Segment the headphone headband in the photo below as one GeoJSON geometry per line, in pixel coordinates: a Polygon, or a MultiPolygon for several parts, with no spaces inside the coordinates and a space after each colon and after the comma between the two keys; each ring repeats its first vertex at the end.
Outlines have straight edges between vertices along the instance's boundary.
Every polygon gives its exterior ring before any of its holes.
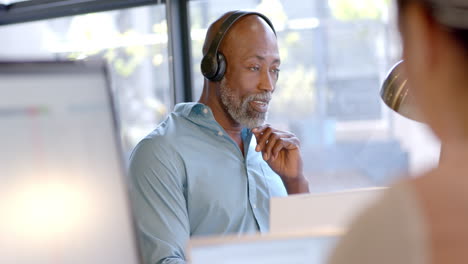
{"type": "Polygon", "coordinates": [[[213,81],[217,81],[221,80],[224,74],[224,69],[225,65],[224,57],[218,51],[220,45],[224,37],[233,24],[241,18],[248,15],[256,15],[260,17],[270,26],[276,36],[276,32],[272,23],[267,17],[262,14],[257,12],[253,12],[241,11],[236,11],[225,19],[219,29],[212,41],[207,52],[204,56],[201,63],[201,70],[203,75],[208,79],[213,81]],[[223,63],[224,65],[219,65],[223,63]]]}

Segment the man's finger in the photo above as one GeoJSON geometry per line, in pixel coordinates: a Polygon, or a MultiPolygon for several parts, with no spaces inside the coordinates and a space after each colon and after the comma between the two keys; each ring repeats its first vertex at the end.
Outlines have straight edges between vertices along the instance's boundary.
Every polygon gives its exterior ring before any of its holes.
{"type": "Polygon", "coordinates": [[[268,143],[263,150],[267,160],[271,158],[269,157],[272,157],[271,152],[272,149],[278,141],[280,141],[282,136],[285,136],[281,133],[275,132],[276,133],[271,133],[268,138],[268,143]]]}
{"type": "Polygon", "coordinates": [[[266,129],[272,126],[269,124],[265,124],[263,125],[252,129],[252,132],[257,135],[257,134],[261,133],[266,129]]]}
{"type": "Polygon", "coordinates": [[[288,133],[288,134],[283,135],[274,145],[271,146],[270,156],[271,154],[275,160],[278,156],[279,152],[283,149],[290,150],[294,149],[299,148],[300,143],[298,139],[293,135],[288,133]]]}
{"type": "Polygon", "coordinates": [[[291,134],[273,129],[274,128],[270,128],[270,129],[265,130],[265,132],[257,137],[257,144],[256,151],[261,151],[263,152],[268,151],[268,155],[270,154],[268,149],[267,149],[268,145],[273,144],[272,147],[275,143],[276,139],[285,137],[283,138],[291,137],[291,134]]]}
{"type": "Polygon", "coordinates": [[[255,134],[257,141],[256,151],[262,151],[267,143],[271,134],[273,131],[272,129],[268,127],[267,129],[263,130],[263,132],[256,134],[255,134]]]}
{"type": "Polygon", "coordinates": [[[289,137],[284,139],[284,148],[288,149],[292,149],[299,148],[300,146],[300,141],[297,137],[293,136],[289,137]]]}
{"type": "Polygon", "coordinates": [[[279,153],[284,147],[284,141],[277,141],[273,148],[272,149],[271,154],[274,160],[275,159],[277,158],[279,153]]]}

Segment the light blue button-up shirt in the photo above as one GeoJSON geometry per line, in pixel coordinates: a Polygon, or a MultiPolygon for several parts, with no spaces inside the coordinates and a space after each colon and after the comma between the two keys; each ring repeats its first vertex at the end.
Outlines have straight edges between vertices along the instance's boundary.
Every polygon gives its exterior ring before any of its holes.
{"type": "Polygon", "coordinates": [[[256,141],[250,130],[246,129],[242,130],[245,158],[235,142],[216,121],[209,107],[198,103],[183,103],[176,105],[174,112],[149,135],[140,142],[132,153],[129,170],[131,179],[131,196],[138,229],[142,254],[146,263],[185,263],[184,249],[191,236],[221,235],[239,233],[266,232],[269,228],[269,201],[271,197],[288,195],[279,176],[273,172],[255,149],[256,141]]]}

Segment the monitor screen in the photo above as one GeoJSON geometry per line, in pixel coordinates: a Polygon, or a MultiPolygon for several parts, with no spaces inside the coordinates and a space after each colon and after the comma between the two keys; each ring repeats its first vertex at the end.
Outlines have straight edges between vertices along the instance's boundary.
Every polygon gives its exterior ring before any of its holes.
{"type": "Polygon", "coordinates": [[[270,201],[270,231],[274,233],[293,232],[298,232],[306,230],[334,230],[345,231],[354,219],[364,210],[379,198],[383,194],[386,189],[385,187],[374,187],[372,188],[357,189],[317,194],[315,193],[294,195],[282,197],[273,197],[270,201]]]}
{"type": "Polygon", "coordinates": [[[325,264],[331,251],[339,238],[339,234],[320,235],[304,232],[303,233],[287,234],[261,234],[238,236],[226,236],[194,238],[189,242],[188,253],[191,264],[253,264],[263,263],[274,264],[325,264]]]}
{"type": "Polygon", "coordinates": [[[32,63],[0,63],[0,253],[0,263],[5,264],[46,264],[119,263],[132,264],[138,262],[132,219],[128,205],[119,141],[105,68],[103,64],[76,62],[36,62],[32,63]]]}

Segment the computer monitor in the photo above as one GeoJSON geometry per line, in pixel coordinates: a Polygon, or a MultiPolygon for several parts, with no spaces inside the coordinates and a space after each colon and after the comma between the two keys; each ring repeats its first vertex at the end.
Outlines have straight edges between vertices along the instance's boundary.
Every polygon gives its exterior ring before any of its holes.
{"type": "Polygon", "coordinates": [[[134,264],[139,262],[132,219],[129,207],[117,127],[105,65],[101,63],[67,62],[31,62],[11,63],[2,62],[0,69],[0,264],[74,264],[91,263],[134,264]]]}
{"type": "Polygon", "coordinates": [[[344,233],[353,220],[364,210],[374,202],[382,195],[386,188],[384,187],[374,187],[372,188],[358,189],[316,194],[304,194],[292,195],[284,197],[273,197],[270,201],[270,231],[274,233],[293,232],[323,230],[331,230],[344,233]]]}
{"type": "Polygon", "coordinates": [[[273,234],[271,233],[263,234],[237,235],[227,236],[203,237],[193,238],[189,241],[187,252],[190,264],[261,264],[265,263],[272,264],[325,264],[341,233],[332,231],[319,231],[315,232],[306,232],[273,234]]]}

